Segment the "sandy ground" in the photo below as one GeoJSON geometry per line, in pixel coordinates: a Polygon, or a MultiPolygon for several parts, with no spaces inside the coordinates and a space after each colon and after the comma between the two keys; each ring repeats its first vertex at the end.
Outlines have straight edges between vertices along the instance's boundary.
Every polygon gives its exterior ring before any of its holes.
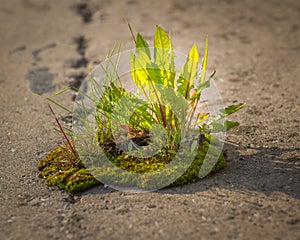
{"type": "MultiPolygon", "coordinates": [[[[1,121],[0,210],[0,239],[300,239],[300,150],[299,122],[300,58],[300,2],[295,0],[246,1],[224,0],[121,1],[86,1],[2,0],[0,4],[0,65],[1,121]],[[122,193],[100,186],[75,196],[70,196],[64,192],[45,186],[44,181],[37,177],[36,165],[43,155],[61,142],[62,137],[53,130],[54,121],[44,100],[31,91],[41,93],[45,96],[81,79],[98,59],[103,59],[113,44],[122,39],[122,48],[126,50],[133,47],[131,37],[123,18],[128,18],[135,32],[139,31],[150,40],[157,24],[172,32],[175,49],[186,53],[195,41],[202,51],[205,35],[210,37],[209,68],[217,70],[218,87],[226,104],[246,102],[246,108],[231,118],[241,123],[240,127],[228,134],[228,163],[226,169],[201,181],[181,187],[166,189],[151,193],[137,194],[122,193]]],[[[72,107],[72,93],[59,100],[72,107]]]]}

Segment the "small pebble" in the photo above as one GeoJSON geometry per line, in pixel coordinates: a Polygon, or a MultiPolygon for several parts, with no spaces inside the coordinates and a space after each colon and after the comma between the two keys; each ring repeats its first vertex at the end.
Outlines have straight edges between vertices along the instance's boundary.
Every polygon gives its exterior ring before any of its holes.
{"type": "Polygon", "coordinates": [[[149,208],[156,208],[156,205],[152,204],[146,206],[149,208]]]}

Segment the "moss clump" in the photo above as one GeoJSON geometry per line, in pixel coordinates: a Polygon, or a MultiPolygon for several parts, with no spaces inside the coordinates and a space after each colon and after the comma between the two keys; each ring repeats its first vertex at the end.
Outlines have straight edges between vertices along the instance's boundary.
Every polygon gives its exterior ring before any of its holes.
{"type": "MultiPolygon", "coordinates": [[[[75,193],[83,191],[101,183],[94,177],[105,179],[118,178],[116,168],[108,169],[104,171],[100,168],[95,169],[92,173],[87,170],[79,159],[78,155],[71,152],[67,146],[59,146],[47,154],[45,158],[40,161],[37,167],[40,171],[39,176],[46,179],[46,184],[50,186],[56,186],[71,193],[75,193]]],[[[176,153],[163,153],[161,152],[152,157],[140,160],[131,155],[127,155],[124,153],[116,157],[108,156],[116,166],[128,171],[121,174],[127,174],[122,183],[121,184],[131,183],[134,186],[136,179],[132,179],[130,172],[144,173],[149,172],[155,174],[155,171],[162,168],[172,160],[176,153]]],[[[210,144],[211,139],[207,138],[201,143],[198,148],[197,154],[191,165],[187,169],[184,174],[169,186],[176,186],[188,183],[193,182],[199,179],[199,172],[203,164],[208,148],[212,149],[211,153],[213,158],[218,157],[217,163],[212,166],[206,164],[205,166],[213,170],[209,171],[212,173],[216,172],[225,167],[225,156],[210,144]]],[[[164,173],[171,176],[178,168],[187,168],[183,165],[164,173]]],[[[151,184],[148,179],[142,177],[141,187],[151,184]]]]}
{"type": "Polygon", "coordinates": [[[199,145],[197,154],[195,158],[189,167],[184,174],[180,177],[173,183],[172,182],[171,186],[175,186],[182,185],[184,184],[193,182],[199,179],[199,173],[206,155],[208,148],[212,148],[212,160],[214,157],[218,157],[218,161],[212,166],[208,164],[208,170],[212,169],[211,170],[210,173],[214,173],[219,171],[220,170],[225,167],[226,163],[225,155],[213,146],[209,145],[209,141],[205,141],[200,145],[199,145]]]}
{"type": "Polygon", "coordinates": [[[83,191],[91,187],[100,183],[88,170],[86,170],[79,159],[78,155],[72,152],[65,146],[58,146],[53,150],[48,153],[44,159],[40,160],[37,167],[40,172],[39,176],[46,179],[46,184],[50,186],[56,186],[61,189],[66,190],[71,193],[75,193],[83,191]]]}

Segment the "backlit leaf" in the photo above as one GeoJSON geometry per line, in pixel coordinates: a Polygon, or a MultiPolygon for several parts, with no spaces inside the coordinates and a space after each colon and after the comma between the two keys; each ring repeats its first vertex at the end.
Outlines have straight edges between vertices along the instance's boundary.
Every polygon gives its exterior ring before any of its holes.
{"type": "Polygon", "coordinates": [[[149,46],[145,39],[138,33],[136,39],[136,49],[138,53],[141,51],[145,51],[147,55],[149,58],[150,60],[151,56],[149,46]]]}
{"type": "Polygon", "coordinates": [[[168,86],[174,87],[175,73],[176,69],[175,68],[174,59],[175,55],[172,48],[171,40],[168,35],[166,31],[161,28],[162,27],[157,26],[154,38],[154,62],[157,67],[161,70],[161,75],[163,78],[163,85],[168,86]]]}
{"type": "Polygon", "coordinates": [[[207,66],[208,52],[208,35],[206,38],[206,42],[204,54],[202,63],[201,74],[200,82],[201,84],[204,83],[205,79],[207,66]]]}
{"type": "Polygon", "coordinates": [[[190,97],[190,91],[194,86],[194,79],[197,75],[198,61],[199,63],[199,56],[197,48],[195,44],[194,44],[190,51],[185,64],[184,65],[182,69],[179,77],[177,81],[178,87],[178,92],[182,95],[187,99],[190,97]]]}

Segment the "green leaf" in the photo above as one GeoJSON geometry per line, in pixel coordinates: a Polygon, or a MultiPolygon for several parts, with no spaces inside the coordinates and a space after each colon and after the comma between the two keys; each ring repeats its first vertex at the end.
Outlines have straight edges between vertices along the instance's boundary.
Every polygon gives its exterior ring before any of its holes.
{"type": "MultiPolygon", "coordinates": [[[[212,125],[215,128],[220,129],[218,128],[222,129],[222,128],[219,123],[216,123],[221,119],[222,119],[226,117],[243,108],[245,104],[243,103],[242,103],[235,105],[231,105],[225,108],[220,110],[221,114],[218,115],[208,123],[208,125],[212,125]]],[[[226,121],[227,127],[226,126],[222,127],[228,130],[236,126],[237,126],[238,123],[230,122],[231,121],[226,121]]]]}
{"type": "Polygon", "coordinates": [[[197,46],[194,44],[190,51],[185,64],[184,65],[182,69],[179,77],[177,81],[178,88],[178,92],[182,95],[187,99],[189,99],[190,95],[190,91],[194,86],[194,80],[197,75],[197,71],[199,59],[199,55],[198,53],[197,46]]]}
{"type": "Polygon", "coordinates": [[[169,53],[172,47],[171,45],[171,41],[167,34],[163,29],[158,26],[157,26],[154,38],[154,54],[155,64],[159,67],[163,67],[166,69],[167,69],[171,59],[170,58],[169,53]]]}
{"type": "Polygon", "coordinates": [[[150,63],[151,66],[151,62],[148,56],[146,51],[140,51],[138,55],[136,56],[132,51],[130,54],[130,65],[132,78],[135,83],[139,86],[146,84],[149,84],[150,77],[147,69],[150,63]]]}
{"type": "Polygon", "coordinates": [[[231,105],[225,108],[226,109],[221,109],[220,112],[222,113],[221,116],[223,118],[234,113],[235,112],[243,108],[246,105],[243,103],[242,103],[235,105],[231,105]]]}
{"type": "Polygon", "coordinates": [[[204,55],[202,63],[201,74],[200,83],[204,83],[205,79],[207,66],[208,52],[208,35],[206,38],[206,44],[205,48],[204,55]]]}
{"type": "Polygon", "coordinates": [[[227,131],[240,125],[239,124],[238,122],[226,121],[225,120],[225,124],[224,124],[226,128],[226,132],[227,131]]]}
{"type": "Polygon", "coordinates": [[[166,31],[164,31],[161,27],[157,26],[154,38],[154,62],[157,68],[158,67],[161,71],[161,75],[163,79],[163,85],[168,86],[174,87],[175,74],[176,68],[175,69],[174,59],[175,55],[172,49],[171,39],[169,37],[166,31]]]}
{"type": "Polygon", "coordinates": [[[170,38],[169,38],[167,33],[161,27],[157,26],[154,38],[154,48],[168,49],[171,50],[171,42],[170,38]]]}
{"type": "Polygon", "coordinates": [[[149,46],[145,39],[138,33],[136,39],[136,48],[137,52],[140,52],[141,50],[144,51],[145,51],[145,52],[149,58],[150,60],[151,56],[149,46]]]}
{"type": "Polygon", "coordinates": [[[125,90],[122,88],[117,87],[113,82],[110,85],[105,87],[102,95],[98,102],[97,107],[107,113],[111,113],[115,105],[119,100],[125,93],[125,90]]]}
{"type": "Polygon", "coordinates": [[[208,118],[209,117],[209,113],[205,113],[203,114],[199,114],[197,115],[197,119],[196,123],[198,124],[202,122],[208,118]]]}
{"type": "Polygon", "coordinates": [[[211,124],[212,128],[212,132],[225,132],[235,127],[239,126],[239,123],[237,122],[225,121],[224,125],[220,124],[221,123],[214,122],[211,124]]]}

